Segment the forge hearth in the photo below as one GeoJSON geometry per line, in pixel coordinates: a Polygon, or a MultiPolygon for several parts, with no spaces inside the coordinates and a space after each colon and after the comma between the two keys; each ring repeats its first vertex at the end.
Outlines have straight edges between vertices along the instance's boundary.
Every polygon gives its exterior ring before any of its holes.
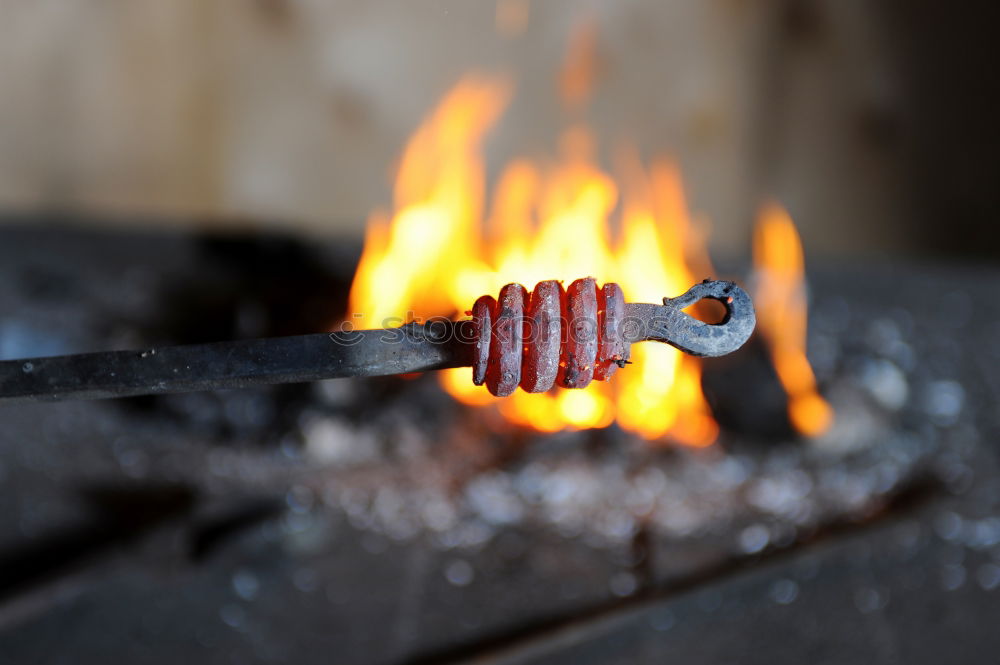
{"type": "MultiPolygon", "coordinates": [[[[81,662],[126,654],[139,661],[167,639],[192,660],[213,652],[250,660],[328,661],[333,648],[340,662],[459,662],[477,657],[508,662],[603,662],[613,643],[617,658],[649,663],[664,644],[678,659],[728,660],[752,651],[780,664],[798,658],[759,635],[769,625],[820,644],[852,644],[859,656],[890,649],[901,662],[975,658],[997,640],[968,626],[1000,586],[1000,482],[994,450],[1000,385],[989,368],[1000,313],[990,295],[1000,278],[994,270],[904,264],[879,266],[825,265],[813,269],[810,358],[838,419],[830,432],[812,441],[757,428],[747,409],[773,409],[767,364],[733,358],[706,362],[704,385],[724,428],[718,444],[705,450],[653,446],[616,427],[548,435],[525,430],[453,401],[432,377],[360,380],[99,402],[33,405],[4,410],[1,471],[7,504],[0,514],[0,661],[36,658],[40,637],[56,630],[81,662]],[[861,631],[873,613],[896,639],[861,631]],[[956,630],[969,636],[963,643],[937,639],[956,630]],[[38,556],[58,543],[59,557],[38,556]],[[31,584],[13,585],[14,569],[31,584]]],[[[60,230],[59,235],[6,223],[0,243],[0,353],[10,357],[313,331],[343,310],[357,248],[311,247],[285,240],[60,230]],[[283,282],[254,280],[256,262],[287,259],[283,282]]]]}

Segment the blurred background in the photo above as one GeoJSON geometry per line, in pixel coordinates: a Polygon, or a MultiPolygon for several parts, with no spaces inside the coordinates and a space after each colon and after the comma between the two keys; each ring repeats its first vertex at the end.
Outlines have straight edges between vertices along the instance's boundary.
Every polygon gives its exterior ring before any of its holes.
{"type": "Polygon", "coordinates": [[[269,0],[241,3],[91,1],[76,3],[4,1],[0,41],[0,204],[5,210],[83,212],[104,222],[126,224],[134,214],[197,227],[276,228],[328,235],[360,233],[370,208],[388,199],[389,173],[408,135],[459,77],[471,71],[511,73],[518,92],[485,149],[492,166],[519,155],[553,151],[554,137],[568,116],[556,90],[571,38],[592,23],[593,93],[584,115],[608,144],[626,135],[648,153],[669,153],[682,167],[693,208],[706,213],[717,229],[711,242],[718,251],[738,254],[747,248],[750,220],[760,197],[777,197],[792,211],[810,252],[833,254],[996,254],[994,163],[997,96],[990,85],[994,52],[988,2],[945,13],[936,3],[799,0],[720,0],[702,3],[546,1],[380,3],[269,0]]]}
{"type": "Polygon", "coordinates": [[[129,662],[557,663],[880,662],[984,662],[1000,648],[1000,408],[1000,269],[995,15],[992,2],[946,6],[926,0],[436,0],[373,2],[302,0],[0,0],[0,380],[32,371],[30,357],[323,332],[354,311],[372,328],[390,316],[461,316],[477,297],[509,282],[594,277],[620,283],[629,301],[654,302],[710,275],[737,279],[755,298],[758,332],[737,354],[703,361],[654,343],[635,344],[634,364],[591,388],[493,399],[463,371],[108,400],[0,405],[0,663],[129,662]]]}

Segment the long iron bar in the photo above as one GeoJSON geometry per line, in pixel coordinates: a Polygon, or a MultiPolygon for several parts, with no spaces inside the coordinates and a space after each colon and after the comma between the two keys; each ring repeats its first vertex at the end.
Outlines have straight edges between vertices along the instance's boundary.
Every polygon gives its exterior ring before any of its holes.
{"type": "Polygon", "coordinates": [[[246,387],[265,384],[300,382],[347,377],[371,377],[443,369],[471,364],[470,321],[461,321],[450,327],[443,322],[423,326],[411,325],[396,329],[314,334],[145,349],[141,351],[113,351],[17,360],[0,361],[0,404],[71,399],[94,399],[246,387]],[[427,335],[428,329],[433,329],[436,335],[427,335]]]}
{"type": "MultiPolygon", "coordinates": [[[[255,385],[311,381],[347,377],[370,377],[418,372],[473,365],[477,335],[475,321],[436,319],[423,324],[410,323],[397,328],[338,332],[146,349],[139,351],[117,351],[0,361],[0,405],[69,399],[93,399],[247,387],[255,385]]],[[[662,304],[626,303],[619,333],[626,344],[647,340],[667,343],[695,356],[720,356],[736,350],[748,339],[755,326],[755,313],[748,294],[731,282],[705,280],[677,298],[665,298],[662,304]],[[681,310],[706,297],[724,304],[727,317],[718,324],[704,323],[681,310]]],[[[589,334],[596,335],[596,324],[589,334]]]]}

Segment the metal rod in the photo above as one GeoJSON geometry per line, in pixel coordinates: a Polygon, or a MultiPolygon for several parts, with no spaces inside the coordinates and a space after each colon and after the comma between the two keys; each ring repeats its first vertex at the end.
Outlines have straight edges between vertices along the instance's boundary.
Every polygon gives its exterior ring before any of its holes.
{"type": "Polygon", "coordinates": [[[254,385],[299,382],[355,376],[380,376],[443,369],[471,364],[470,321],[452,322],[439,321],[423,326],[412,324],[395,329],[316,334],[147,349],[140,351],[116,351],[16,360],[0,361],[0,405],[70,399],[94,399],[246,387],[254,385]]]}
{"type": "MultiPolygon", "coordinates": [[[[473,365],[477,358],[477,330],[475,321],[436,319],[422,325],[411,323],[398,328],[341,332],[146,349],[141,351],[116,351],[16,360],[0,361],[0,405],[66,399],[92,399],[246,387],[255,385],[312,381],[332,378],[385,376],[473,365]]],[[[750,337],[756,321],[751,298],[733,282],[705,280],[677,298],[665,298],[662,305],[626,303],[618,334],[626,344],[647,340],[667,343],[695,356],[720,356],[736,350],[750,337]],[[727,315],[720,324],[708,324],[685,313],[683,309],[706,297],[723,303],[727,315]]],[[[573,331],[597,339],[597,321],[573,331]]],[[[520,358],[520,341],[511,352],[520,358]]],[[[566,333],[568,322],[561,322],[561,330],[566,333]]]]}

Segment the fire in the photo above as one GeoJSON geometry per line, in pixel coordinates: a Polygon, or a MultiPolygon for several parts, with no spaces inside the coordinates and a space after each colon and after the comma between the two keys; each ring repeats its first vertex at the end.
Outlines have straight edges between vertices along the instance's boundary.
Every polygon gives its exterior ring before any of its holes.
{"type": "MultiPolygon", "coordinates": [[[[560,137],[557,161],[548,165],[517,159],[502,169],[487,210],[486,179],[482,156],[482,141],[507,104],[511,87],[505,80],[471,77],[459,81],[412,137],[404,152],[395,183],[393,214],[377,212],[370,219],[363,255],[351,291],[350,305],[355,324],[370,327],[397,325],[405,319],[448,316],[467,311],[480,294],[497,294],[506,283],[519,282],[529,286],[546,279],[569,281],[587,276],[620,284],[629,302],[657,302],[663,297],[677,295],[712,272],[702,232],[689,216],[677,167],[660,159],[645,167],[633,150],[620,152],[620,182],[596,165],[594,136],[583,126],[573,126],[560,137]],[[612,221],[618,221],[618,233],[612,233],[612,221]]],[[[585,390],[554,389],[544,394],[516,393],[500,400],[472,384],[468,367],[442,372],[442,385],[456,400],[497,411],[509,422],[547,432],[608,426],[613,422],[651,441],[673,440],[691,446],[707,446],[715,440],[719,431],[701,390],[701,363],[666,345],[649,343],[633,346],[633,365],[617,373],[611,382],[594,382],[585,390]]],[[[797,409],[817,410],[811,383],[800,381],[788,390],[797,409]]],[[[800,342],[804,327],[790,334],[791,341],[800,342]]],[[[796,315],[782,312],[779,327],[796,315]]]]}
{"type": "Polygon", "coordinates": [[[530,5],[529,0],[498,0],[496,7],[496,32],[504,37],[513,38],[522,35],[527,28],[530,12],[530,5]]]}
{"type": "Polygon", "coordinates": [[[565,59],[560,70],[559,83],[560,97],[567,108],[579,108],[591,95],[599,65],[597,55],[597,23],[593,16],[588,16],[575,25],[571,34],[565,59]]]}
{"type": "Polygon", "coordinates": [[[788,397],[788,409],[790,421],[799,432],[808,436],[816,436],[826,431],[832,423],[833,415],[831,407],[817,392],[814,375],[805,354],[807,314],[803,275],[804,261],[801,243],[793,222],[787,212],[777,204],[769,203],[760,213],[754,235],[755,297],[758,321],[758,329],[768,342],[776,371],[788,397]]]}
{"type": "Polygon", "coordinates": [[[453,88],[429,119],[411,138],[401,159],[394,189],[395,213],[391,220],[378,211],[370,218],[363,253],[350,294],[351,311],[357,314],[354,323],[362,327],[378,327],[401,323],[401,317],[440,315],[465,310],[478,295],[487,292],[489,267],[476,257],[483,255],[480,227],[486,177],[480,147],[485,132],[493,125],[506,103],[510,87],[505,81],[468,78],[453,88]]]}

